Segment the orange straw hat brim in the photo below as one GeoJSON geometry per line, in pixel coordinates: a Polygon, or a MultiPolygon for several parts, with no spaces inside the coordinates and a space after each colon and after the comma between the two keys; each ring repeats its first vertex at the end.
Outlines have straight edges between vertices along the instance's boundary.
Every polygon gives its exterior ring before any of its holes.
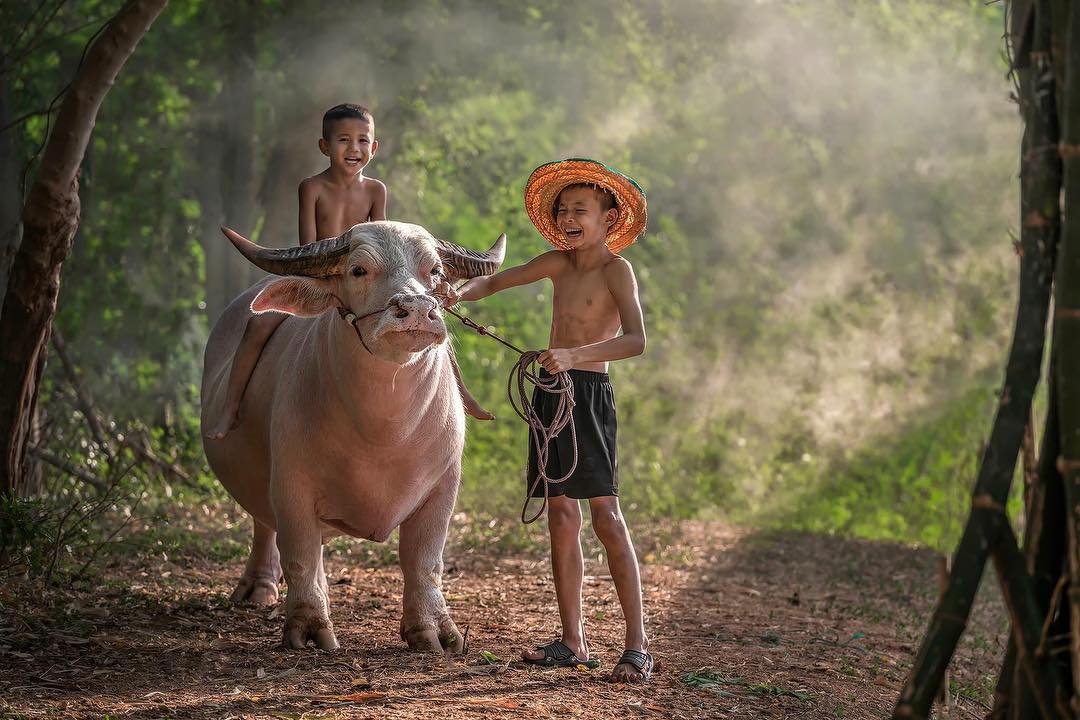
{"type": "Polygon", "coordinates": [[[619,216],[608,232],[606,243],[611,252],[617,253],[634,242],[647,227],[647,205],[645,192],[635,181],[622,173],[597,161],[585,158],[571,158],[565,160],[548,163],[539,167],[530,175],[525,188],[525,206],[531,221],[543,237],[559,250],[571,250],[555,221],[554,204],[560,192],[568,186],[578,184],[594,185],[608,190],[614,195],[619,216]]]}

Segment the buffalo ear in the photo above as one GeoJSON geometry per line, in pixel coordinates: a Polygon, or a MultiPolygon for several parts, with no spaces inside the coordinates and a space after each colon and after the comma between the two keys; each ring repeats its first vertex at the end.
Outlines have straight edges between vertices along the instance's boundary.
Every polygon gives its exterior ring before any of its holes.
{"type": "Polygon", "coordinates": [[[258,314],[273,311],[304,317],[312,317],[320,315],[328,310],[336,307],[340,304],[334,292],[334,286],[331,280],[323,278],[295,277],[290,276],[273,281],[261,290],[253,300],[250,307],[253,312],[258,314]]]}

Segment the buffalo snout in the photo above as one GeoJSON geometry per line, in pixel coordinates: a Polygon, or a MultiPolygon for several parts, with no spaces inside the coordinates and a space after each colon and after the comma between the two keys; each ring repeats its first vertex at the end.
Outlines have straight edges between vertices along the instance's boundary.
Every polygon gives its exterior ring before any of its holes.
{"type": "Polygon", "coordinates": [[[438,305],[434,298],[425,294],[398,294],[391,298],[389,305],[394,317],[400,320],[405,320],[411,317],[416,319],[439,320],[438,305]]]}

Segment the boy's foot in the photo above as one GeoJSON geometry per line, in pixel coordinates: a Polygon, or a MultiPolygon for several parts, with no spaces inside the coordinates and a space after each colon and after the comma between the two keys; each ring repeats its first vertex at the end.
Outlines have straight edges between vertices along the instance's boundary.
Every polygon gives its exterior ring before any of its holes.
{"type": "Polygon", "coordinates": [[[612,672],[611,678],[613,682],[628,683],[639,683],[649,681],[654,665],[654,658],[649,652],[632,649],[626,649],[612,672]]]}
{"type": "Polygon", "coordinates": [[[225,413],[225,417],[213,428],[203,435],[208,439],[216,440],[224,438],[233,429],[239,424],[240,419],[237,411],[225,413]]]}
{"type": "Polygon", "coordinates": [[[555,640],[545,645],[539,646],[534,650],[522,652],[522,657],[526,662],[544,667],[567,667],[572,668],[580,665],[590,669],[594,669],[600,666],[599,660],[591,659],[580,660],[574,651],[560,640],[555,640]]]}

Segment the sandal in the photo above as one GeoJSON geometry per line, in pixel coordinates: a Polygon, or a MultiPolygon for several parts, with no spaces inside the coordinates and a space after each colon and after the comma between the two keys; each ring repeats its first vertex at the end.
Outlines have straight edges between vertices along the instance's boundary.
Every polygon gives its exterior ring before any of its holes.
{"type": "Polygon", "coordinates": [[[640,682],[648,682],[651,677],[654,665],[654,658],[650,653],[632,649],[626,649],[622,655],[616,665],[627,664],[631,666],[642,675],[640,682]]]}
{"type": "Polygon", "coordinates": [[[525,662],[543,667],[567,667],[572,668],[580,665],[588,669],[594,669],[600,666],[599,661],[594,659],[580,660],[569,647],[559,640],[555,640],[545,645],[535,647],[544,653],[543,659],[525,659],[525,662]]]}

